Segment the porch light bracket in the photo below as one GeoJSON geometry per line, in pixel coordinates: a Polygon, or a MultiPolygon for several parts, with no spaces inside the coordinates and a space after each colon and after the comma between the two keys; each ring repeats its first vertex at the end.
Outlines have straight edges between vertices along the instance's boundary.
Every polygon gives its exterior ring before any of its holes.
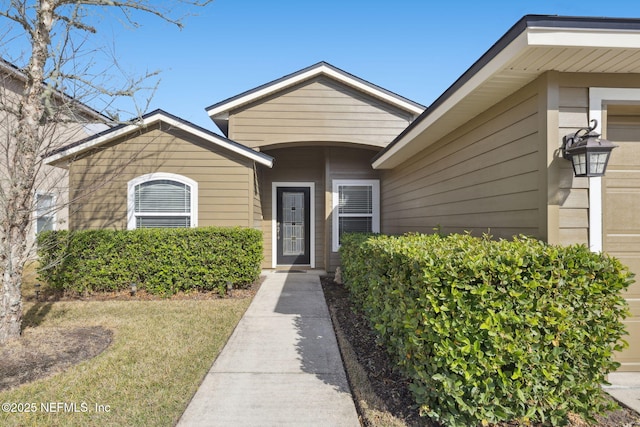
{"type": "Polygon", "coordinates": [[[605,139],[600,139],[601,135],[593,131],[597,128],[598,123],[595,119],[591,120],[592,126],[579,129],[574,134],[563,137],[562,152],[563,158],[572,161],[575,177],[597,177],[605,174],[611,151],[617,146],[605,139]]]}

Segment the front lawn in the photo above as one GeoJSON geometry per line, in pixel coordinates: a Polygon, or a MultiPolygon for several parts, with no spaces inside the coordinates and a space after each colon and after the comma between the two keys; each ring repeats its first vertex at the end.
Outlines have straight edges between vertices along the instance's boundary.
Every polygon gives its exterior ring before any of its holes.
{"type": "Polygon", "coordinates": [[[113,342],[105,351],[93,358],[72,366],[57,374],[0,393],[0,426],[47,425],[84,426],[90,425],[113,426],[135,425],[154,426],[171,426],[176,423],[210,367],[248,306],[251,297],[228,299],[136,301],[61,301],[34,305],[30,302],[25,303],[25,325],[25,337],[52,334],[81,327],[102,327],[112,331],[113,342]]]}

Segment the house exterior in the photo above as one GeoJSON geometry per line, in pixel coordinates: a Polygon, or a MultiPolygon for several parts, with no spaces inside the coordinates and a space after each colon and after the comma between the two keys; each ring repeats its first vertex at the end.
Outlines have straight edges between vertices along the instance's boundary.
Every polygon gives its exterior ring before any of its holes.
{"type": "Polygon", "coordinates": [[[261,229],[265,237],[263,267],[300,266],[332,270],[339,265],[337,235],[344,230],[380,230],[379,173],[372,168],[371,159],[423,111],[424,107],[327,64],[320,63],[209,107],[207,111],[226,136],[220,136],[160,110],[148,114],[136,125],[120,126],[52,153],[46,162],[70,169],[70,199],[77,200],[69,217],[72,229],[109,228],[120,229],[162,225],[141,220],[138,216],[156,217],[168,226],[241,226],[261,229]],[[144,201],[140,186],[168,185],[166,180],[187,185],[191,206],[176,206],[176,211],[135,212],[144,201]],[[352,202],[342,209],[334,210],[339,195],[352,202]],[[186,219],[185,223],[170,222],[168,216],[186,219]]]}
{"type": "MultiPolygon", "coordinates": [[[[237,225],[261,229],[265,237],[264,268],[291,266],[334,270],[339,263],[338,248],[342,231],[379,231],[389,234],[422,231],[489,233],[497,238],[526,233],[554,244],[583,243],[619,258],[638,274],[640,269],[640,19],[579,18],[550,16],[524,16],[428,108],[365,81],[323,62],[208,107],[207,113],[225,136],[219,136],[160,111],[146,116],[140,125],[114,129],[54,153],[47,162],[69,168],[72,198],[80,200],[70,215],[70,228],[129,228],[164,225],[178,226],[237,225]],[[575,178],[570,163],[561,156],[562,137],[588,125],[591,119],[598,120],[598,132],[616,144],[605,178],[575,178]],[[182,202],[163,213],[152,205],[171,196],[182,202]]],[[[627,320],[630,348],[618,356],[624,370],[640,370],[640,284],[633,284],[627,295],[632,314],[627,320]]]]}
{"type": "Polygon", "coordinates": [[[270,168],[274,160],[269,156],[246,147],[162,111],[158,110],[144,116],[139,124],[121,125],[51,153],[48,160],[51,164],[67,168],[70,176],[69,194],[73,202],[69,220],[72,229],[131,229],[143,227],[191,227],[212,225],[254,227],[256,184],[255,170],[258,164],[270,168]]]}
{"type": "MultiPolygon", "coordinates": [[[[68,176],[66,170],[44,164],[38,171],[34,185],[34,195],[33,220],[28,237],[28,245],[33,246],[36,234],[40,231],[54,229],[66,229],[68,225],[68,176]]],[[[61,93],[55,93],[54,98],[65,109],[64,118],[59,124],[54,122],[43,124],[42,131],[43,145],[49,149],[58,148],[75,140],[85,138],[93,133],[98,129],[104,129],[107,118],[92,109],[61,93]]],[[[23,91],[26,78],[19,68],[8,62],[0,59],[0,103],[3,107],[0,116],[0,149],[6,153],[11,152],[14,139],[12,135],[16,125],[16,117],[10,111],[17,106],[18,101],[23,91]]],[[[0,161],[0,173],[7,170],[8,166],[5,161],[0,161]]]]}
{"type": "MultiPolygon", "coordinates": [[[[382,187],[381,200],[382,229],[386,234],[430,230],[439,226],[444,233],[469,230],[477,234],[488,232],[495,237],[509,237],[515,234],[531,235],[553,244],[585,244],[595,251],[604,251],[618,258],[638,274],[640,267],[640,19],[604,19],[526,16],[513,27],[452,86],[396,139],[377,155],[372,164],[381,174],[382,187]],[[592,118],[598,121],[598,132],[620,147],[613,150],[605,178],[575,178],[570,162],[561,157],[562,137],[587,126],[592,118]]],[[[640,371],[640,283],[634,283],[626,295],[631,308],[631,316],[627,320],[630,348],[618,357],[623,369],[640,371]]]]}

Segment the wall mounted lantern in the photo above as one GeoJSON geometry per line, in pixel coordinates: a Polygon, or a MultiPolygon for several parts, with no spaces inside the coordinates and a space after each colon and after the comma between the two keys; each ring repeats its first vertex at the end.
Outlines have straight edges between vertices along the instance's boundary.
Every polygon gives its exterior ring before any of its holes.
{"type": "Polygon", "coordinates": [[[591,120],[592,127],[581,128],[572,135],[567,135],[563,138],[562,153],[564,158],[572,161],[575,177],[591,177],[604,176],[611,152],[617,146],[607,140],[600,138],[600,134],[594,132],[598,124],[597,120],[591,120]]]}

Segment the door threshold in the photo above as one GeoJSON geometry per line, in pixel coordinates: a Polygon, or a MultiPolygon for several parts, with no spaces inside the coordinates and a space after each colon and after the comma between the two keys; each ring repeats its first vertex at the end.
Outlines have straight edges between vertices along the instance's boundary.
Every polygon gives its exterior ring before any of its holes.
{"type": "Polygon", "coordinates": [[[315,269],[310,266],[312,265],[277,265],[275,268],[276,271],[282,271],[301,270],[306,271],[315,269]]]}

